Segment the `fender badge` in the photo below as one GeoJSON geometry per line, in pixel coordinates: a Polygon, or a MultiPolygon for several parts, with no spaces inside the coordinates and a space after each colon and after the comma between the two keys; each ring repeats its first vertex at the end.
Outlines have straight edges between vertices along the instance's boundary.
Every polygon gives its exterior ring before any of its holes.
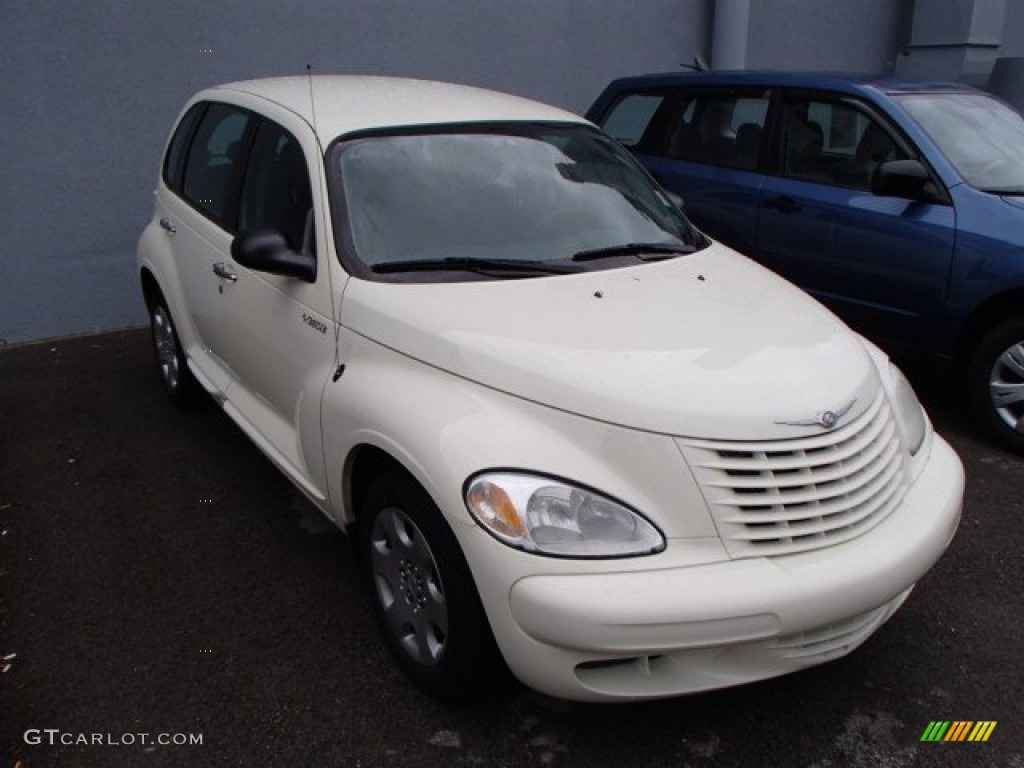
{"type": "Polygon", "coordinates": [[[820,412],[814,417],[810,419],[787,421],[775,421],[775,424],[804,427],[819,426],[827,430],[830,430],[837,426],[840,421],[852,408],[857,400],[855,398],[846,405],[835,411],[828,410],[820,412]]]}

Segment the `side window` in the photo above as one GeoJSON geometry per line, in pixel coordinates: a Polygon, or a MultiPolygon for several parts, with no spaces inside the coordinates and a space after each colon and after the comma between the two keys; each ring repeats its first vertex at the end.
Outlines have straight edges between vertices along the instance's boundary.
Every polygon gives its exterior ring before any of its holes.
{"type": "Polygon", "coordinates": [[[660,93],[632,93],[619,99],[605,118],[602,126],[605,131],[625,146],[632,148],[639,144],[648,128],[655,114],[664,101],[664,95],[660,93]]]}
{"type": "Polygon", "coordinates": [[[168,146],[164,161],[163,176],[166,185],[176,192],[180,192],[182,180],[184,175],[185,157],[197,122],[206,106],[204,102],[191,107],[181,120],[168,146]]]}
{"type": "Polygon", "coordinates": [[[290,248],[296,251],[314,252],[312,194],[306,162],[297,138],[279,126],[265,119],[258,128],[243,186],[240,202],[238,226],[241,233],[262,229],[272,229],[283,234],[290,248]]]}
{"type": "Polygon", "coordinates": [[[868,114],[849,102],[805,97],[788,99],[784,104],[781,152],[781,171],[789,177],[822,184],[869,190],[875,170],[882,162],[908,158],[907,154],[887,130],[868,114]]]}
{"type": "Polygon", "coordinates": [[[250,114],[236,107],[215,103],[209,105],[200,122],[188,152],[182,194],[190,203],[227,228],[231,227],[231,216],[243,169],[247,130],[253,118],[250,114]]]}
{"type": "Polygon", "coordinates": [[[756,170],[759,162],[769,101],[769,92],[695,91],[683,94],[678,116],[673,123],[668,139],[668,155],[673,158],[744,170],[756,170]]]}

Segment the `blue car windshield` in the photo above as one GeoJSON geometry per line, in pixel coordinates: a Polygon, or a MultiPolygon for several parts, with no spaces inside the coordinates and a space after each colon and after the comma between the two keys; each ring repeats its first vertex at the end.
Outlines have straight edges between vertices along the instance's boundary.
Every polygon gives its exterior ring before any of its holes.
{"type": "Polygon", "coordinates": [[[935,143],[967,183],[980,190],[997,194],[1024,195],[1024,117],[998,100],[981,93],[916,93],[894,97],[935,143]]]}
{"type": "Polygon", "coordinates": [[[704,242],[681,213],[628,154],[612,140],[589,127],[573,125],[515,124],[487,124],[475,126],[445,126],[421,132],[410,129],[396,135],[378,135],[336,144],[329,154],[333,198],[344,201],[343,227],[348,230],[351,251],[364,267],[378,273],[438,266],[462,266],[487,260],[491,267],[505,267],[570,271],[613,267],[621,249],[661,258],[694,250],[704,242]],[[572,261],[583,251],[588,259],[572,261]]]}

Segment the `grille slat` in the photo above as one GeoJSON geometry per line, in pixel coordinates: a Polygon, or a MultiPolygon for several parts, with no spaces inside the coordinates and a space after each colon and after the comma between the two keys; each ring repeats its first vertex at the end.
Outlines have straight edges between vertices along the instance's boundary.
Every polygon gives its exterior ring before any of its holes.
{"type": "Polygon", "coordinates": [[[772,556],[806,551],[836,544],[858,536],[880,522],[896,507],[906,492],[907,484],[902,447],[888,403],[881,391],[867,409],[841,428],[815,436],[776,441],[752,442],[685,440],[678,441],[704,491],[723,542],[732,557],[772,556]]]}
{"type": "MultiPolygon", "coordinates": [[[[890,443],[884,435],[882,440],[876,433],[874,439],[846,457],[836,457],[834,461],[803,467],[798,466],[788,467],[784,470],[769,471],[764,467],[755,474],[740,470],[726,471],[727,477],[709,484],[719,487],[740,488],[789,487],[832,482],[843,478],[862,469],[877,459],[890,443]],[[738,471],[744,474],[731,474],[738,471]]],[[[890,424],[881,428],[891,430],[894,426],[890,424]]]]}
{"type": "Polygon", "coordinates": [[[761,493],[751,493],[754,489],[746,487],[727,489],[740,492],[725,496],[718,501],[722,504],[740,507],[757,504],[762,498],[773,504],[789,505],[819,502],[853,494],[868,486],[879,474],[892,466],[892,459],[896,452],[896,444],[882,445],[884,454],[871,466],[839,475],[834,479],[827,482],[816,482],[812,480],[802,484],[798,487],[781,490],[776,486],[765,484],[761,493]]]}
{"type": "Polygon", "coordinates": [[[898,489],[898,479],[895,472],[890,472],[869,488],[864,489],[854,496],[840,498],[824,504],[792,505],[787,506],[779,505],[767,511],[745,510],[741,513],[721,518],[726,522],[744,525],[752,525],[782,523],[794,524],[809,519],[834,518],[838,515],[865,508],[870,508],[877,499],[878,507],[898,489]]]}
{"type": "MultiPolygon", "coordinates": [[[[871,418],[871,428],[865,431],[841,438],[831,445],[823,448],[819,442],[812,448],[798,447],[796,439],[788,450],[780,452],[772,452],[775,456],[766,456],[759,467],[759,471],[777,471],[811,469],[828,466],[845,461],[859,454],[864,448],[877,440],[880,431],[886,428],[888,422],[871,418]]],[[[749,459],[741,458],[753,453],[764,453],[763,446],[756,450],[739,450],[734,448],[723,453],[730,454],[730,458],[720,458],[721,453],[716,451],[704,466],[727,471],[740,471],[749,470],[749,459]]],[[[705,443],[706,448],[717,444],[705,443]]]]}
{"type": "MultiPolygon", "coordinates": [[[[821,534],[825,535],[846,529],[851,530],[883,508],[890,500],[899,487],[898,483],[892,482],[875,494],[864,504],[850,507],[828,515],[820,515],[803,519],[791,518],[785,521],[785,528],[776,527],[760,529],[747,527],[747,532],[736,534],[736,539],[750,541],[774,541],[784,532],[785,536],[792,538],[821,534]]],[[[759,521],[752,521],[751,525],[757,525],[759,521]]]]}

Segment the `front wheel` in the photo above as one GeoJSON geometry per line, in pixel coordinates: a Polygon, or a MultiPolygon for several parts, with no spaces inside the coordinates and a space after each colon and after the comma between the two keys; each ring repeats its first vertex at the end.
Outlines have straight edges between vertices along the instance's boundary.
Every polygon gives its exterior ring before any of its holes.
{"type": "Polygon", "coordinates": [[[461,698],[477,693],[492,683],[501,663],[468,566],[455,538],[431,499],[411,477],[398,471],[384,472],[371,481],[365,495],[359,522],[360,548],[370,579],[375,610],[389,649],[405,673],[420,687],[438,698],[461,698]]]}
{"type": "Polygon", "coordinates": [[[990,434],[1012,450],[1024,454],[1024,318],[1014,318],[994,327],[983,337],[972,355],[967,374],[968,393],[975,413],[990,434]]]}

